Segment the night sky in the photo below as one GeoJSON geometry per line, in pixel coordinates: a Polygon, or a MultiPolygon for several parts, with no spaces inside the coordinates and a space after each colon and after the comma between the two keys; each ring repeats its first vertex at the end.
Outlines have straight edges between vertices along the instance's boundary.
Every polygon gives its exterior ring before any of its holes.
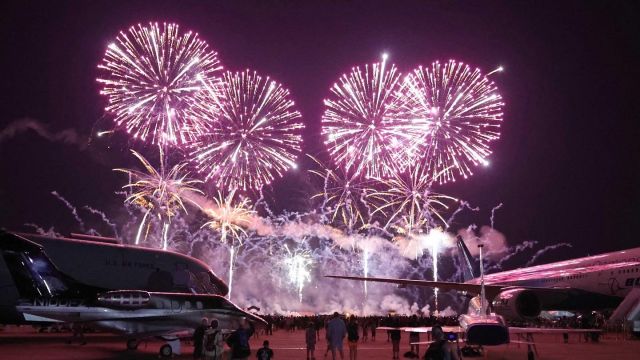
{"type": "MultiPolygon", "coordinates": [[[[319,126],[324,100],[336,79],[355,65],[376,62],[384,51],[403,73],[436,60],[457,59],[489,71],[502,64],[506,71],[493,77],[506,102],[502,138],[492,145],[491,166],[478,169],[470,179],[438,187],[436,191],[460,197],[481,208],[481,212],[460,217],[454,229],[475,221],[478,225],[488,224],[491,206],[505,204],[496,214],[496,228],[505,234],[510,245],[530,239],[545,245],[566,241],[574,245],[547,255],[545,261],[639,246],[637,225],[640,218],[639,136],[640,90],[640,7],[633,2],[514,1],[156,1],[16,1],[0,4],[1,33],[0,131],[18,119],[31,118],[46,124],[51,133],[73,128],[80,136],[80,145],[53,143],[31,132],[0,140],[0,228],[25,230],[24,223],[33,222],[46,228],[54,226],[65,234],[76,229],[72,215],[49,192],[56,190],[79,207],[88,203],[118,219],[123,199],[113,193],[127,180],[111,169],[135,164],[128,148],[154,152],[120,134],[107,139],[94,137],[96,132],[110,127],[110,117],[104,113],[105,99],[98,95],[97,66],[109,44],[119,31],[139,22],[178,22],[182,28],[194,30],[218,52],[226,69],[237,70],[251,68],[276,79],[290,89],[306,125],[304,151],[315,155],[323,150],[319,126]]],[[[270,197],[278,209],[301,210],[310,191],[307,172],[300,168],[274,184],[270,197]]]]}

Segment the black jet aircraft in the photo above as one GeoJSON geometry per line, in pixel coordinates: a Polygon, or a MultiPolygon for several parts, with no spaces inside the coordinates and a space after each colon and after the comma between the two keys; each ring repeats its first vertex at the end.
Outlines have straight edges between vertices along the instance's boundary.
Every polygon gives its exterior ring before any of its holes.
{"type": "MultiPolygon", "coordinates": [[[[168,341],[173,340],[181,334],[190,334],[201,322],[202,318],[216,318],[222,329],[236,329],[241,322],[265,323],[263,319],[241,309],[221,295],[186,292],[166,292],[135,289],[107,289],[82,283],[58,269],[49,258],[41,246],[19,235],[1,232],[0,240],[0,323],[19,324],[82,323],[123,335],[129,339],[127,343],[128,348],[135,349],[140,339],[153,336],[161,337],[168,341]]],[[[167,344],[160,348],[161,355],[170,356],[173,348],[167,344]]]]}

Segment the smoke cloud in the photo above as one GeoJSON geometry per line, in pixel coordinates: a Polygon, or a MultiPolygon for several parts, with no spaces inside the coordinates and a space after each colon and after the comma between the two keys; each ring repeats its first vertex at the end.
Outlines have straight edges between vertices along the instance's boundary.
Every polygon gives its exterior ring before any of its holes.
{"type": "Polygon", "coordinates": [[[88,137],[81,135],[74,129],[70,128],[57,132],[53,132],[48,129],[47,125],[38,120],[28,118],[16,120],[0,131],[0,144],[16,136],[29,131],[32,131],[41,137],[51,142],[77,146],[81,150],[85,150],[88,144],[88,137]]]}

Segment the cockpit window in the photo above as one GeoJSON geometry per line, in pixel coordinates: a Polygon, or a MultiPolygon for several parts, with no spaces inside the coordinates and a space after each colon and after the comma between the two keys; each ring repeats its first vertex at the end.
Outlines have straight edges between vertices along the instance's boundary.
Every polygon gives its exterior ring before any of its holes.
{"type": "Polygon", "coordinates": [[[221,290],[216,284],[214,276],[208,272],[203,271],[195,274],[188,270],[189,279],[188,280],[188,291],[195,294],[207,294],[222,295],[221,290]]]}
{"type": "Polygon", "coordinates": [[[63,294],[68,288],[64,281],[66,276],[62,275],[42,252],[24,251],[26,252],[4,251],[4,257],[11,272],[19,292],[21,296],[32,297],[51,297],[63,294]]]}
{"type": "Polygon", "coordinates": [[[27,256],[31,262],[31,266],[32,272],[36,274],[39,280],[47,289],[52,296],[59,295],[67,291],[68,288],[63,281],[61,275],[49,260],[41,254],[37,256],[31,256],[27,254],[27,256]]]}

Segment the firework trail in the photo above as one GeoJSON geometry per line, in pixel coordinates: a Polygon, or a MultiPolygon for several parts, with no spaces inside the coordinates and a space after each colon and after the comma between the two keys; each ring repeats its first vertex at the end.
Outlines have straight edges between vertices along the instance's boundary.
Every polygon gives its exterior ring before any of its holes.
{"type": "Polygon", "coordinates": [[[198,34],[191,32],[181,33],[178,25],[169,23],[151,23],[146,26],[140,24],[130,27],[127,32],[122,31],[108,47],[102,61],[98,66],[102,73],[101,78],[96,80],[103,86],[100,93],[107,98],[108,104],[105,109],[109,113],[113,114],[116,125],[123,128],[135,138],[161,145],[179,145],[187,143],[204,130],[207,124],[200,105],[203,92],[202,81],[214,82],[222,68],[215,51],[210,50],[206,43],[198,38],[198,34]]]}
{"type": "Polygon", "coordinates": [[[523,267],[527,267],[535,263],[535,262],[540,256],[549,251],[554,250],[561,247],[572,247],[572,245],[568,243],[560,243],[556,244],[547,246],[544,248],[537,251],[532,257],[523,267]]]}
{"type": "Polygon", "coordinates": [[[491,213],[490,222],[492,230],[494,228],[495,218],[495,213],[498,209],[502,208],[503,204],[504,203],[501,203],[496,206],[492,208],[491,213]]]}
{"type": "Polygon", "coordinates": [[[114,233],[115,238],[119,238],[118,234],[117,225],[110,220],[105,213],[99,210],[93,208],[87,205],[86,204],[83,208],[93,214],[100,216],[103,222],[111,227],[114,233]]]}
{"type": "Polygon", "coordinates": [[[446,231],[453,222],[458,214],[465,209],[467,209],[473,212],[477,212],[480,211],[480,207],[472,207],[468,202],[460,199],[458,208],[453,212],[446,222],[446,227],[445,229],[446,231]]]}
{"type": "Polygon", "coordinates": [[[537,241],[524,241],[524,242],[513,247],[505,250],[506,255],[502,257],[499,261],[491,266],[487,267],[487,271],[498,270],[502,269],[503,264],[518,254],[523,252],[528,249],[532,249],[537,243],[537,241]]]}
{"type": "Polygon", "coordinates": [[[80,228],[83,232],[85,229],[85,225],[83,221],[78,214],[76,207],[74,206],[67,200],[56,191],[52,191],[51,194],[64,203],[66,207],[70,210],[75,219],[78,223],[80,226],[80,228]]]}
{"type": "Polygon", "coordinates": [[[32,223],[26,223],[23,225],[32,228],[36,231],[36,233],[40,235],[44,235],[54,237],[61,237],[62,235],[54,230],[54,227],[50,227],[49,230],[45,230],[40,226],[36,224],[32,223]]]}
{"type": "Polygon", "coordinates": [[[301,149],[302,138],[301,133],[304,126],[300,121],[301,115],[294,107],[289,91],[268,77],[263,77],[254,72],[247,71],[234,73],[226,72],[222,86],[220,108],[212,120],[209,129],[191,145],[193,149],[191,156],[197,170],[204,175],[206,181],[213,180],[218,187],[231,191],[236,189],[245,190],[259,190],[289,169],[297,167],[295,160],[301,149]]]}
{"type": "Polygon", "coordinates": [[[381,62],[365,66],[363,71],[360,67],[353,68],[349,74],[344,74],[331,89],[331,97],[324,101],[326,109],[322,118],[322,134],[326,136],[325,144],[329,147],[329,152],[334,161],[345,170],[368,177],[382,177],[396,172],[406,166],[407,159],[412,156],[424,127],[407,116],[404,104],[407,98],[398,92],[400,75],[394,65],[388,65],[384,54],[381,62]]]}
{"type": "Polygon", "coordinates": [[[145,222],[150,214],[156,215],[160,221],[161,225],[163,249],[167,250],[168,242],[168,232],[172,217],[181,211],[188,213],[184,203],[190,199],[186,196],[192,193],[203,193],[194,186],[203,182],[199,180],[188,179],[188,173],[183,171],[187,163],[180,163],[167,171],[163,151],[160,147],[160,168],[156,169],[140,154],[133,150],[130,151],[142,164],[146,172],[130,169],[113,169],[116,171],[128,174],[133,181],[122,187],[131,190],[124,203],[137,205],[146,212],[137,233],[135,244],[139,244],[145,222]]]}
{"type": "Polygon", "coordinates": [[[480,164],[488,166],[488,157],[491,153],[489,143],[500,138],[499,128],[503,118],[503,108],[504,104],[496,86],[478,69],[473,69],[464,63],[451,60],[443,64],[435,62],[429,67],[419,67],[409,74],[403,84],[402,92],[408,100],[402,105],[407,108],[413,119],[422,124],[421,157],[432,176],[440,183],[455,181],[456,174],[466,178],[473,174],[472,168],[480,164]]]}

